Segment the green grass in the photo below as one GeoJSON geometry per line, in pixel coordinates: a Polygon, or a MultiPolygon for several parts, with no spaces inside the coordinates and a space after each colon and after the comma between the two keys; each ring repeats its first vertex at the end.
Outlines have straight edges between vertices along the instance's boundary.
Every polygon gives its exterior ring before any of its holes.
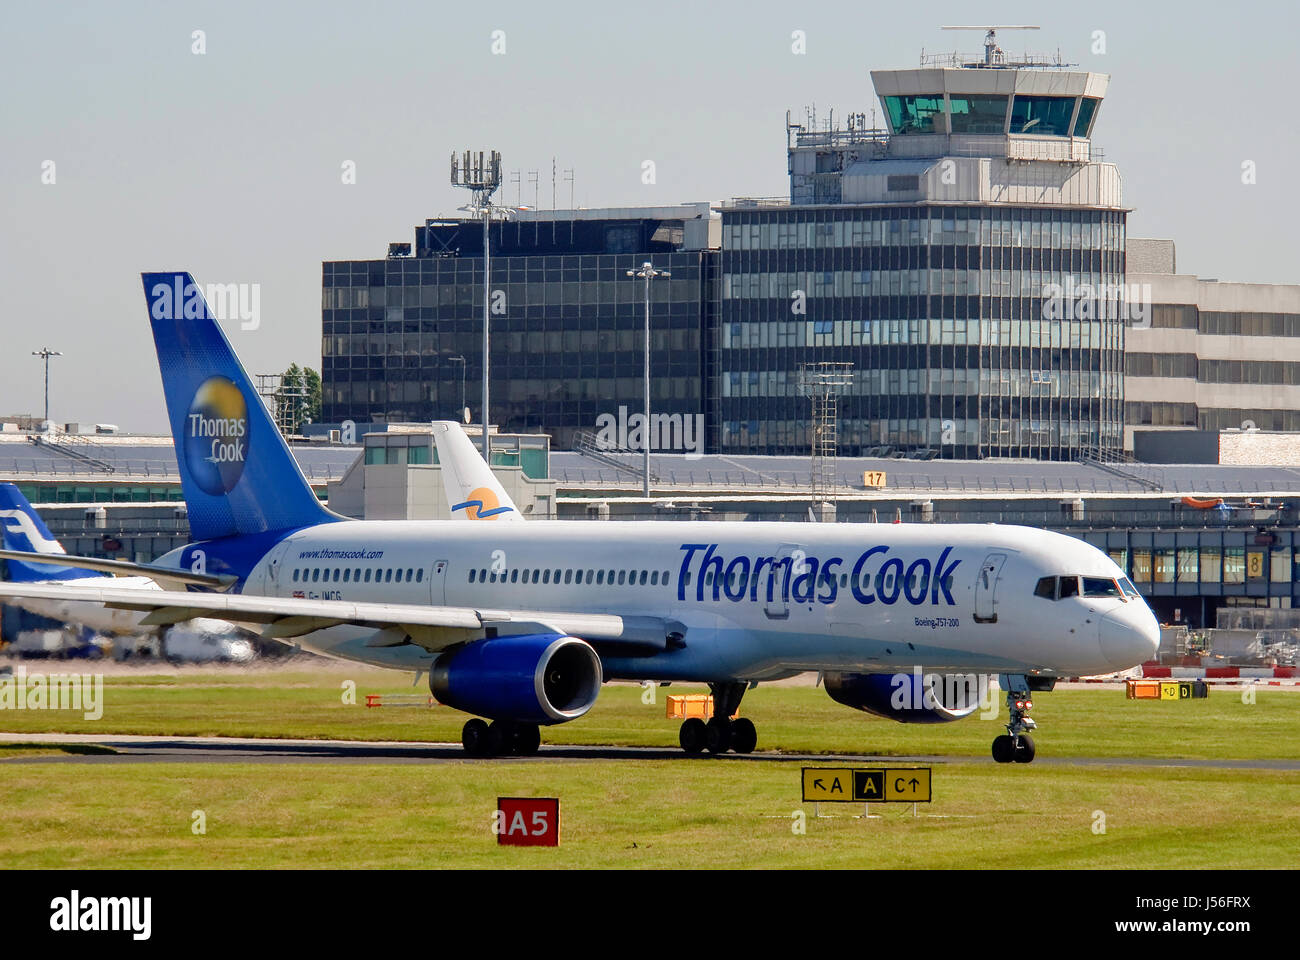
{"type": "MultiPolygon", "coordinates": [[[[903,725],[847,710],[812,687],[761,687],[747,695],[742,711],[759,725],[760,748],[809,753],[928,754],[980,762],[935,765],[933,802],[914,820],[909,805],[872,806],[882,819],[856,820],[857,805],[823,805],[820,820],[800,800],[800,764],[775,760],[457,761],[437,763],[24,763],[23,759],[79,750],[32,743],[0,744],[0,859],[15,867],[637,867],[1295,867],[1300,865],[1300,772],[1140,766],[994,765],[987,754],[1001,723],[971,719],[938,726],[903,725]],[[497,795],[559,795],[563,809],[563,842],[558,850],[497,848],[489,826],[497,795]],[[190,832],[195,810],[206,814],[206,835],[190,832]],[[806,815],[806,834],[791,832],[797,810],[806,815]],[[1105,814],[1106,832],[1093,832],[1098,810],[1105,814]]],[[[359,705],[368,693],[412,693],[408,677],[362,667],[355,670],[177,673],[106,678],[103,719],[89,722],[74,712],[0,710],[0,730],[19,733],[168,734],[400,740],[457,740],[464,716],[444,708],[373,708],[343,703],[341,684],[353,680],[359,705]]],[[[1233,691],[1215,689],[1207,700],[1176,703],[1128,702],[1120,691],[1091,689],[1039,695],[1035,707],[1040,757],[1300,758],[1300,694],[1263,690],[1249,706],[1233,691]]],[[[656,690],[656,704],[644,705],[640,688],[609,684],[587,718],[545,732],[551,743],[675,745],[678,725],[664,716],[666,694],[699,690],[688,685],[656,690]]]]}
{"type": "MultiPolygon", "coordinates": [[[[365,708],[365,693],[423,693],[427,689],[411,687],[408,675],[360,667],[356,671],[242,672],[109,677],[105,679],[103,718],[90,722],[75,712],[0,710],[0,731],[16,732],[318,738],[457,742],[465,716],[446,708],[365,708]],[[355,704],[343,703],[341,684],[355,682],[355,704]]],[[[1254,704],[1243,704],[1237,691],[1215,688],[1205,700],[1177,702],[1128,701],[1121,690],[1082,689],[1036,695],[1033,715],[1041,728],[1035,739],[1041,757],[1261,758],[1300,760],[1300,694],[1261,689],[1254,704]]],[[[760,749],[790,752],[988,757],[989,744],[1006,718],[1004,705],[996,722],[973,718],[942,725],[904,725],[851,710],[831,701],[823,689],[808,687],[761,687],[747,694],[741,710],[758,724],[760,749]]],[[[579,721],[545,730],[544,741],[550,743],[676,746],[677,723],[664,718],[666,695],[700,691],[703,687],[682,685],[656,689],[656,704],[644,705],[640,688],[610,683],[590,713],[579,721]]]]}
{"type": "Polygon", "coordinates": [[[1300,864],[1300,779],[1293,774],[1207,770],[954,765],[935,769],[935,800],[914,820],[907,805],[873,806],[882,819],[851,819],[860,806],[822,805],[836,818],[813,819],[812,806],[799,804],[799,766],[788,762],[684,761],[556,762],[457,762],[429,765],[251,765],[247,764],[43,765],[6,764],[0,784],[0,853],[8,867],[61,868],[142,867],[279,868],[310,867],[766,867],[1053,868],[1294,867],[1300,864]],[[558,849],[498,848],[489,826],[497,795],[556,795],[562,802],[562,843],[558,849]],[[206,816],[206,835],[190,832],[196,810],[206,816]],[[804,810],[806,834],[792,832],[793,812],[804,810]],[[1093,833],[1097,810],[1105,814],[1105,834],[1093,833]]]}

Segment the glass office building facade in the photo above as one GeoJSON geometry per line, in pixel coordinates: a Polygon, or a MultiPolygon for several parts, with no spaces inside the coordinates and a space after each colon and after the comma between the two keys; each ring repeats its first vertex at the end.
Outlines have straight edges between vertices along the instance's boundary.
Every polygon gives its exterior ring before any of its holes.
{"type": "MultiPolygon", "coordinates": [[[[596,432],[600,415],[629,416],[643,411],[644,281],[626,275],[648,260],[672,276],[651,281],[651,402],[653,414],[691,416],[704,412],[704,335],[717,301],[711,252],[684,249],[681,220],[632,217],[492,224],[490,421],[506,432],[548,432],[556,448],[569,448],[577,431],[596,432]]],[[[476,421],[481,415],[483,291],[482,226],[476,221],[446,221],[418,227],[413,252],[377,260],[331,262],[323,264],[322,419],[329,422],[411,422],[456,418],[466,405],[476,421]]]]}
{"type": "Polygon", "coordinates": [[[1119,449],[1122,443],[1124,323],[1102,291],[1121,292],[1124,278],[1125,211],[1110,209],[923,204],[795,206],[757,203],[723,208],[719,324],[712,342],[710,399],[721,452],[801,455],[809,449],[810,402],[799,390],[799,367],[802,362],[843,361],[853,363],[853,381],[839,400],[839,450],[845,456],[928,450],[952,459],[997,456],[1068,460],[1087,448],[1119,449]],[[1083,289],[1102,294],[1092,299],[1071,293],[1083,289]]]}

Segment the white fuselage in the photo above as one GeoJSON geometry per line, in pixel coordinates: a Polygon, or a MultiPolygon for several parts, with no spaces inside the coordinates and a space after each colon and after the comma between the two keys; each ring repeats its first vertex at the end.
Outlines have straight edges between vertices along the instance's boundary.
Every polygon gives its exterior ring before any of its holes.
{"type": "MultiPolygon", "coordinates": [[[[1087,675],[1129,668],[1154,655],[1159,640],[1156,620],[1140,598],[1074,596],[1057,600],[1035,596],[1035,586],[1044,577],[1075,575],[1120,580],[1124,574],[1106,555],[1078,539],[1030,528],[989,525],[531,521],[513,525],[479,521],[348,521],[312,527],[292,534],[258,562],[242,586],[245,594],[283,597],[656,617],[678,622],[685,645],[646,657],[603,651],[606,677],[667,680],[767,680],[806,670],[881,672],[921,666],[936,670],[1087,675]]],[[[426,669],[435,655],[417,646],[367,647],[376,630],[341,625],[306,635],[301,645],[322,654],[406,669],[426,669]]]]}

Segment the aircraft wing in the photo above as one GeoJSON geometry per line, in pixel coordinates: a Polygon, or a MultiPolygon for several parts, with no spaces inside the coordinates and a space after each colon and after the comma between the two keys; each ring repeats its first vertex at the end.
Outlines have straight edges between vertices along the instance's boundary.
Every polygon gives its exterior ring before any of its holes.
{"type": "Polygon", "coordinates": [[[0,598],[19,597],[104,604],[112,608],[145,611],[142,626],[163,626],[201,617],[223,620],[242,626],[270,639],[290,640],[329,627],[344,625],[373,628],[377,633],[367,644],[374,647],[397,646],[409,641],[433,652],[482,637],[486,629],[495,628],[500,635],[542,632],[556,632],[578,637],[599,646],[612,645],[645,649],[649,653],[669,648],[669,634],[679,636],[685,629],[675,621],[653,617],[547,611],[501,610],[443,606],[273,597],[232,594],[148,590],[108,586],[62,586],[55,584],[0,583],[0,598]]]}
{"type": "Polygon", "coordinates": [[[91,570],[117,576],[146,577],[154,580],[164,587],[192,585],[218,590],[226,590],[239,579],[232,575],[220,575],[202,574],[161,566],[101,558],[84,557],[60,553],[56,554],[38,553],[0,549],[0,559],[16,560],[32,564],[42,564],[91,570]]]}

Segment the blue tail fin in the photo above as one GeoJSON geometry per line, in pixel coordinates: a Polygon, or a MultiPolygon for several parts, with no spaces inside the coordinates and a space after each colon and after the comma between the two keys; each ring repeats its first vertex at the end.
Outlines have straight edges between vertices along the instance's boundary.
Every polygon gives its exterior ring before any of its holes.
{"type": "Polygon", "coordinates": [[[212,313],[202,291],[187,271],[142,274],[192,535],[195,541],[302,527],[339,519],[326,511],[312,491],[212,313]]]}
{"type": "MultiPolygon", "coordinates": [[[[13,483],[0,483],[0,541],[4,549],[51,555],[64,555],[64,549],[53,537],[48,528],[19,489],[13,483]]],[[[99,575],[86,570],[53,565],[28,563],[24,561],[9,559],[7,563],[9,579],[14,582],[27,583],[54,580],[84,579],[99,575]]]]}

